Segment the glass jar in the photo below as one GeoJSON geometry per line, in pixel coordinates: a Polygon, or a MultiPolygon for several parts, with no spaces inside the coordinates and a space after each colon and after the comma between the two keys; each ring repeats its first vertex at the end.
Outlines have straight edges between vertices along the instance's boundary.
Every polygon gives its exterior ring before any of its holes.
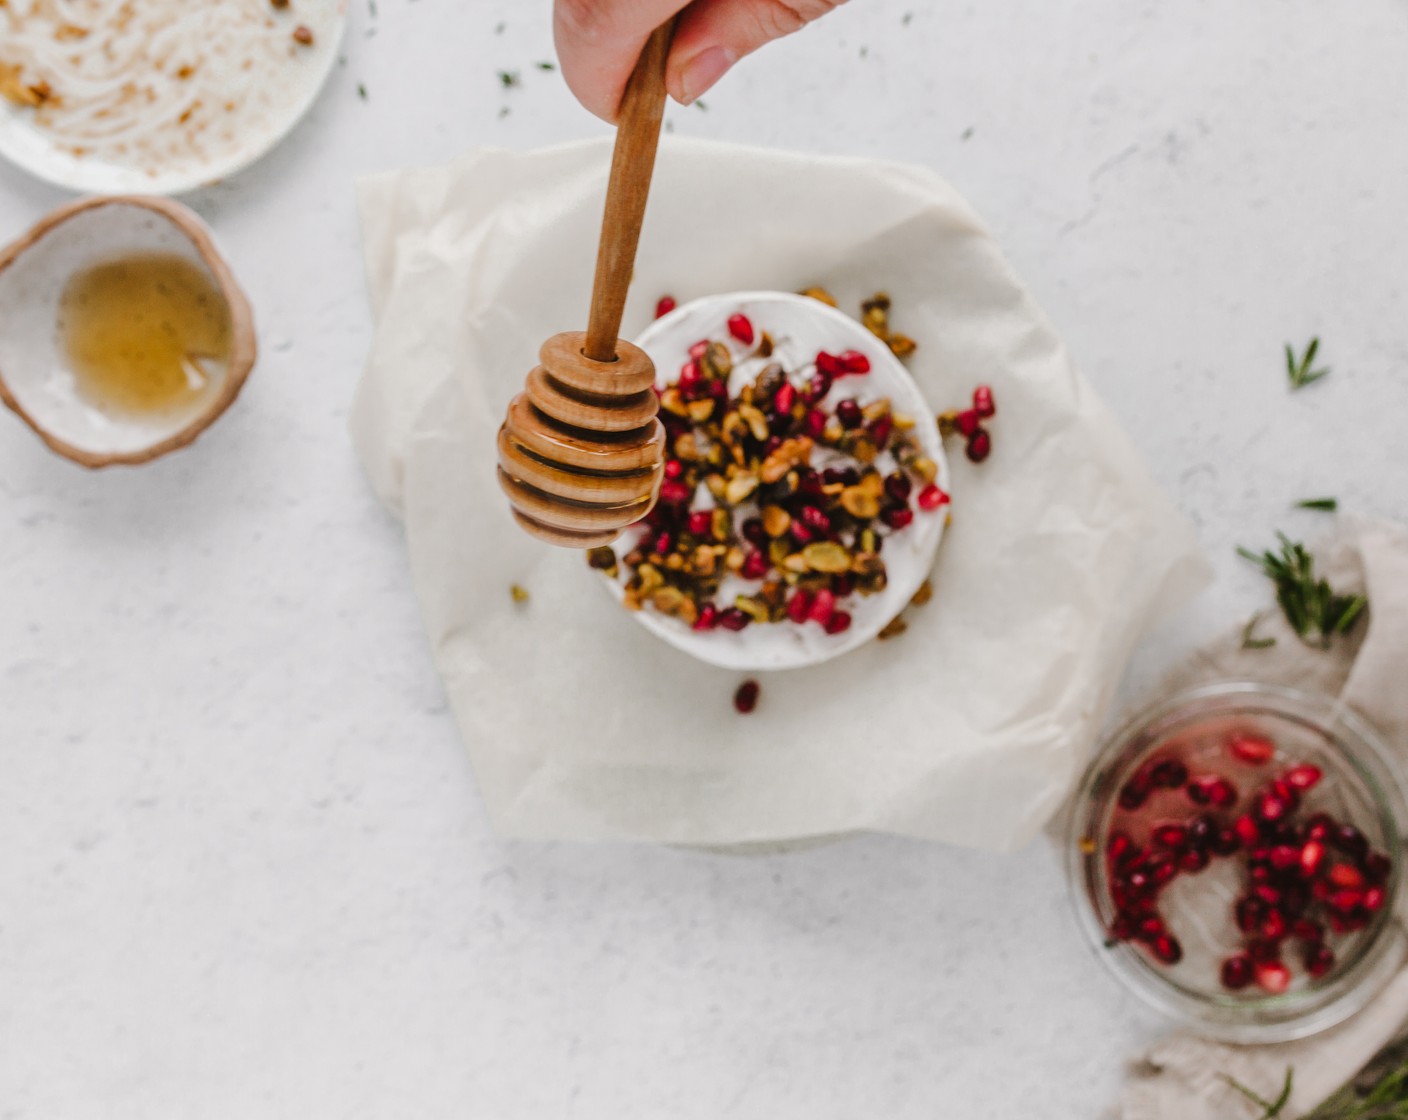
{"type": "Polygon", "coordinates": [[[1068,870],[1077,919],[1103,962],[1123,984],[1152,1006],[1204,1035],[1241,1043],[1283,1041],[1316,1033],[1344,1020],[1382,989],[1404,958],[1405,937],[1394,915],[1401,875],[1404,798],[1393,757],[1373,730],[1335,699],[1247,683],[1225,683],[1184,692],[1136,716],[1100,747],[1072,803],[1066,841],[1068,870]]]}

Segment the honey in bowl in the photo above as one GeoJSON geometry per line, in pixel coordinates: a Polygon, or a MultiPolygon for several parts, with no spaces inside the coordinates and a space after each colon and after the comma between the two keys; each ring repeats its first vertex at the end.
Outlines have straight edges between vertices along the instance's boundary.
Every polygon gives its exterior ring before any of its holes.
{"type": "Polygon", "coordinates": [[[220,291],[204,269],[187,258],[173,254],[141,254],[103,262],[74,275],[60,300],[58,326],[60,348],[82,400],[103,413],[130,419],[170,419],[198,411],[218,387],[230,356],[232,329],[229,309],[220,291]]]}

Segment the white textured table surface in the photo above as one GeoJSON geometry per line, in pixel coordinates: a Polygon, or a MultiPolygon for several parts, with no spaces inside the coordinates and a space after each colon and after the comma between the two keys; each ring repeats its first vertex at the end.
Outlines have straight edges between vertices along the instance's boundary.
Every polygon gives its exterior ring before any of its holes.
{"type": "MultiPolygon", "coordinates": [[[[265,355],[239,405],[192,450],[140,471],[89,475],[51,456],[8,414],[0,420],[0,1111],[5,1120],[294,1117],[611,1118],[1087,1117],[1111,1099],[1124,1055],[1159,1028],[1110,983],[1077,938],[1051,851],[989,857],[878,838],[782,857],[746,860],[662,850],[505,844],[490,836],[420,631],[397,531],[365,490],[343,431],[348,400],[369,338],[350,181],[360,172],[443,160],[473,144],[539,145],[601,130],[535,62],[551,57],[545,4],[474,0],[356,0],[346,62],[306,126],[256,170],[192,200],[215,228],[257,306],[265,355]],[[500,89],[499,69],[523,71],[521,88],[500,89]]],[[[855,0],[833,18],[752,60],[696,109],[672,112],[676,133],[917,160],[945,172],[983,212],[1084,366],[1200,529],[1220,572],[1219,587],[1146,647],[1125,691],[1134,698],[1181,648],[1258,605],[1265,590],[1230,549],[1317,527],[1291,500],[1330,493],[1355,510],[1406,517],[1408,174],[1408,8],[1399,0],[1245,0],[1014,2],[855,0]],[[1331,379],[1289,396],[1280,348],[1320,333],[1331,379]]],[[[63,196],[0,169],[0,240],[8,239],[63,196]]]]}

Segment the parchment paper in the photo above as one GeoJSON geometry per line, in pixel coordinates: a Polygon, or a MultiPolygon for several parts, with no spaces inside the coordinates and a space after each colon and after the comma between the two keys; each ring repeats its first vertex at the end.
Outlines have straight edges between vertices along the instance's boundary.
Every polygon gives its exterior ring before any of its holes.
{"type": "Polygon", "coordinates": [[[893,325],[921,343],[911,368],[935,409],[964,405],[977,382],[991,383],[998,403],[992,459],[975,469],[956,453],[954,522],[940,552],[932,604],[912,611],[909,633],[812,669],[766,676],[759,711],[742,718],[730,706],[738,675],[704,666],[651,637],[607,597],[580,555],[544,547],[516,530],[494,480],[495,431],[547,336],[584,327],[610,147],[596,141],[523,154],[483,149],[442,168],[383,175],[362,182],[360,200],[377,334],[350,426],[374,489],[404,520],[415,585],[436,659],[494,824],[506,836],[736,845],[878,830],[1005,850],[1027,842],[1059,806],[1097,734],[1131,648],[1151,623],[1194,591],[1207,576],[1190,528],[1158,490],[1119,426],[1082,377],[968,205],[938,176],[916,167],[676,141],[663,146],[623,333],[641,330],[663,292],[681,299],[734,290],[828,286],[850,312],[878,288],[894,296],[893,325]],[[509,600],[515,582],[532,594],[526,606],[509,600]]]}

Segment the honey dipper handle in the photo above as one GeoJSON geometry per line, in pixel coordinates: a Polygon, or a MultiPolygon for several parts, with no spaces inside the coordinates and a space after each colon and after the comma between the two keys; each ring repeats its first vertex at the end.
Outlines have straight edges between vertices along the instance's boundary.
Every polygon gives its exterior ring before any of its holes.
{"type": "Polygon", "coordinates": [[[665,68],[675,24],[670,20],[651,35],[630,78],[620,108],[618,128],[608,186],[584,355],[595,362],[610,362],[616,360],[616,346],[633,269],[651,181],[665,105],[665,68]]]}

